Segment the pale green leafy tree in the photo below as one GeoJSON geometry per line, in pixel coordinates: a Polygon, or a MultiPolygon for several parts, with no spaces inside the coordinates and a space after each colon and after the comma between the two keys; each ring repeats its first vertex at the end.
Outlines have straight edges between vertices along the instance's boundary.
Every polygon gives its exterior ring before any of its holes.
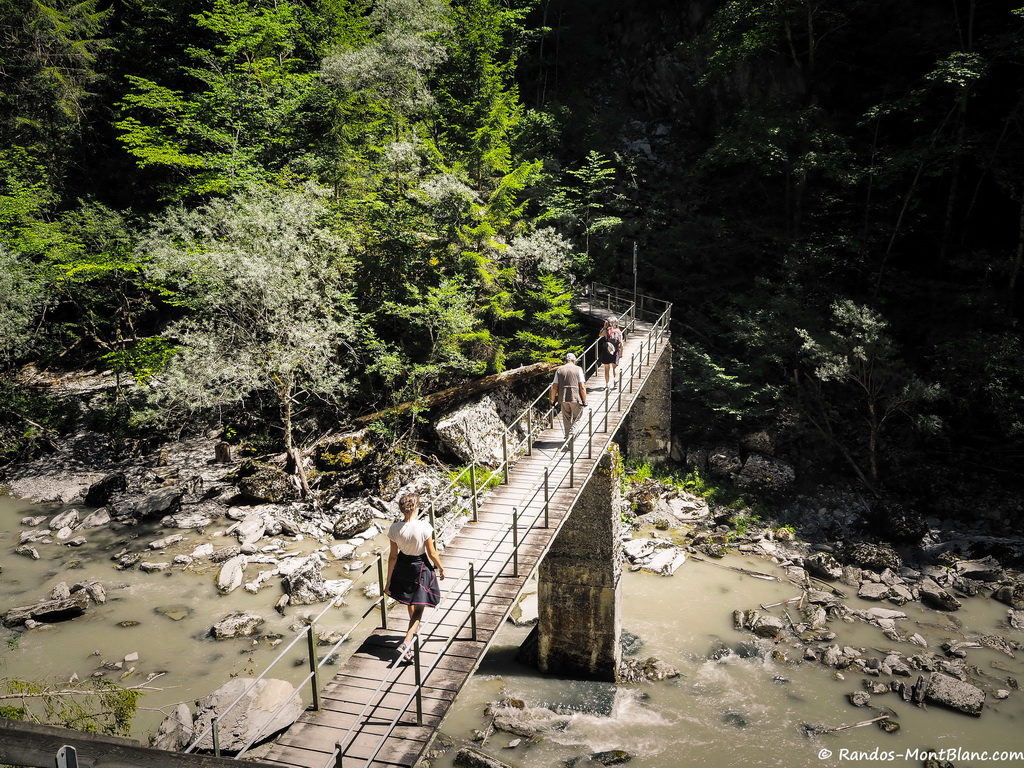
{"type": "Polygon", "coordinates": [[[171,209],[142,243],[150,258],[149,277],[168,287],[170,299],[190,310],[164,332],[178,343],[177,352],[153,385],[151,401],[157,415],[165,417],[199,412],[221,406],[242,405],[252,398],[270,397],[279,406],[286,449],[293,451],[293,426],[296,408],[314,399],[336,403],[345,391],[347,364],[357,332],[352,323],[350,265],[345,240],[329,227],[331,219],[324,190],[309,187],[296,191],[259,190],[212,202],[197,210],[171,209]]]}
{"type": "Polygon", "coordinates": [[[433,101],[427,82],[430,71],[448,55],[441,41],[450,30],[448,5],[440,0],[376,0],[367,19],[373,35],[367,45],[342,51],[324,60],[322,72],[325,81],[347,93],[363,92],[383,105],[393,116],[396,127],[406,118],[431,106],[433,101]]]}
{"type": "MultiPolygon", "coordinates": [[[[849,408],[858,415],[864,426],[868,463],[868,479],[873,487],[879,480],[879,453],[883,425],[897,415],[913,416],[921,404],[936,400],[942,394],[938,386],[924,382],[909,371],[887,331],[887,323],[881,315],[869,307],[847,300],[840,300],[832,304],[831,328],[815,334],[800,328],[795,329],[803,342],[801,350],[811,369],[808,378],[817,385],[814,389],[818,408],[817,426],[827,434],[834,437],[833,416],[849,408]]],[[[850,463],[860,472],[850,452],[837,443],[850,463]]],[[[921,426],[937,427],[934,418],[917,420],[921,426]]]]}
{"type": "Polygon", "coordinates": [[[28,261],[20,258],[14,253],[0,245],[0,362],[10,362],[25,353],[31,346],[37,322],[47,300],[45,287],[41,277],[28,261]]]}

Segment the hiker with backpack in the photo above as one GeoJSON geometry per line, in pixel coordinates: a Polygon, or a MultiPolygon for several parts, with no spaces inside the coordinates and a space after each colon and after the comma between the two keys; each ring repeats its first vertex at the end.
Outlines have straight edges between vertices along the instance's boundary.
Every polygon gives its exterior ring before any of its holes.
{"type": "Polygon", "coordinates": [[[604,373],[605,387],[614,390],[616,386],[616,377],[617,367],[622,354],[623,342],[623,334],[619,327],[618,318],[613,316],[604,321],[598,344],[598,362],[604,366],[604,373]]]}

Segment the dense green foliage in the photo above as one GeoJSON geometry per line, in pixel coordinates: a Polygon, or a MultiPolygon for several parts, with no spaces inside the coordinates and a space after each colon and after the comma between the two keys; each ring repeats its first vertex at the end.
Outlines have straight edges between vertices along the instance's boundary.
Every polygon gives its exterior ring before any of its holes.
{"type": "MultiPolygon", "coordinates": [[[[114,414],[122,423],[271,425],[283,444],[472,376],[559,355],[582,338],[570,312],[574,287],[587,278],[632,284],[631,253],[639,249],[641,290],[675,302],[677,429],[691,440],[733,439],[764,430],[800,468],[848,472],[870,489],[929,496],[992,476],[1017,480],[1024,441],[1020,274],[1024,256],[1021,121],[1024,12],[1003,3],[852,0],[709,0],[682,8],[672,0],[161,0],[74,3],[3,0],[8,30],[0,44],[0,362],[11,374],[22,364],[111,368],[123,384],[114,414]],[[921,481],[940,472],[948,484],[921,481]]],[[[4,404],[0,424],[7,453],[57,424],[21,396],[4,404]]]]}

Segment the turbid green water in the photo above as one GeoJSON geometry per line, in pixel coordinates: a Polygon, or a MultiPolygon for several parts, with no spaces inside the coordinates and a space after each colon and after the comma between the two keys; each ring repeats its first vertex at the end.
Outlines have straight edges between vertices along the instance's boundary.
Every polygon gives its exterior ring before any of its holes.
{"type": "MultiPolygon", "coordinates": [[[[804,725],[836,727],[869,719],[878,712],[849,705],[845,695],[862,687],[863,675],[848,673],[844,681],[818,663],[800,663],[800,650],[774,644],[732,629],[732,612],[797,596],[794,585],[748,577],[712,564],[689,560],[672,578],[631,571],[623,575],[624,628],[641,642],[638,657],[654,656],[682,671],[679,678],[631,687],[547,679],[514,661],[515,652],[528,630],[507,625],[447,718],[443,733],[466,744],[487,724],[485,705],[504,695],[526,703],[521,718],[525,726],[542,728],[539,743],[505,748],[516,736],[498,732],[482,748],[517,768],[561,765],[564,761],[602,750],[623,749],[634,755],[630,768],[883,765],[920,765],[924,749],[945,750],[955,766],[1024,765],[1024,756],[999,760],[967,758],[964,753],[1024,749],[1024,708],[1019,690],[1002,702],[990,697],[980,719],[935,708],[919,709],[889,694],[873,697],[872,705],[890,709],[902,730],[886,735],[874,725],[808,738],[804,725]]],[[[129,543],[134,550],[168,532],[148,527],[88,532],[89,544],[76,550],[59,544],[39,545],[42,560],[12,554],[26,515],[57,512],[0,495],[0,610],[44,599],[56,583],[95,578],[107,587],[109,601],[76,620],[25,633],[2,629],[0,678],[65,680],[75,673],[82,679],[135,652],[140,658],[118,670],[101,670],[113,680],[135,667],[124,683],[138,684],[155,674],[136,721],[135,736],[145,740],[172,704],[199,700],[231,677],[261,671],[294,636],[304,617],[322,611],[322,606],[307,606],[279,617],[271,608],[278,595],[271,590],[220,596],[213,585],[216,571],[147,573],[115,570],[110,556],[129,543]],[[267,618],[260,632],[282,636],[280,646],[243,639],[216,642],[208,635],[212,623],[235,610],[251,610],[267,618]]],[[[988,632],[1024,643],[1023,633],[1007,628],[1004,605],[975,597],[952,617],[975,633],[988,632]]],[[[944,640],[963,639],[948,616],[916,606],[905,606],[912,618],[899,622],[902,632],[919,631],[935,651],[944,640]]],[[[1022,663],[995,650],[970,650],[969,661],[1002,689],[1024,676],[1022,663]]],[[[859,622],[834,625],[842,645],[913,654],[921,649],[887,640],[878,629],[859,622]]],[[[346,606],[330,610],[319,629],[346,632],[370,603],[354,593],[346,606]]],[[[272,675],[296,682],[305,674],[305,646],[300,642],[272,675]]],[[[222,532],[212,529],[150,559],[167,560],[222,532]]],[[[772,564],[759,558],[730,557],[725,563],[772,574],[772,564]]],[[[360,548],[368,563],[385,542],[377,539],[360,548]]],[[[332,564],[326,578],[350,576],[332,564]]],[[[451,753],[435,762],[437,768],[452,766],[451,753]]]]}

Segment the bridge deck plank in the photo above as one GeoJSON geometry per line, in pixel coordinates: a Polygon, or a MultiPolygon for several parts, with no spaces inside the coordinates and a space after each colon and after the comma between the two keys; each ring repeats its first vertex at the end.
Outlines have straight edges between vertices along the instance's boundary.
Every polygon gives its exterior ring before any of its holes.
{"type": "MultiPolygon", "coordinates": [[[[531,455],[518,456],[507,482],[494,487],[478,509],[476,522],[467,522],[442,551],[447,579],[441,584],[447,598],[427,617],[421,635],[422,725],[416,725],[415,707],[407,706],[415,691],[415,664],[394,664],[407,619],[406,606],[393,606],[388,614],[388,629],[378,629],[367,638],[321,690],[321,711],[308,711],[282,735],[263,759],[267,763],[298,768],[332,768],[336,742],[345,741],[345,765],[411,766],[419,759],[463,684],[474,672],[495,633],[502,624],[577,499],[580,490],[630,408],[633,393],[621,392],[621,409],[617,408],[618,392],[605,392],[600,373],[588,379],[592,420],[594,431],[591,458],[587,458],[586,438],[574,449],[573,488],[562,485],[568,480],[570,451],[564,449],[559,421],[538,433],[531,455]],[[474,565],[477,585],[476,639],[472,639],[469,615],[468,569],[474,565]],[[513,574],[511,523],[514,508],[520,512],[518,576],[513,574]],[[549,484],[547,526],[543,515],[545,466],[549,484]],[[381,745],[380,738],[390,730],[390,735],[381,745]]],[[[636,351],[649,330],[642,327],[627,337],[626,356],[636,351]]],[[[641,382],[645,381],[651,367],[641,367],[641,382]]]]}

